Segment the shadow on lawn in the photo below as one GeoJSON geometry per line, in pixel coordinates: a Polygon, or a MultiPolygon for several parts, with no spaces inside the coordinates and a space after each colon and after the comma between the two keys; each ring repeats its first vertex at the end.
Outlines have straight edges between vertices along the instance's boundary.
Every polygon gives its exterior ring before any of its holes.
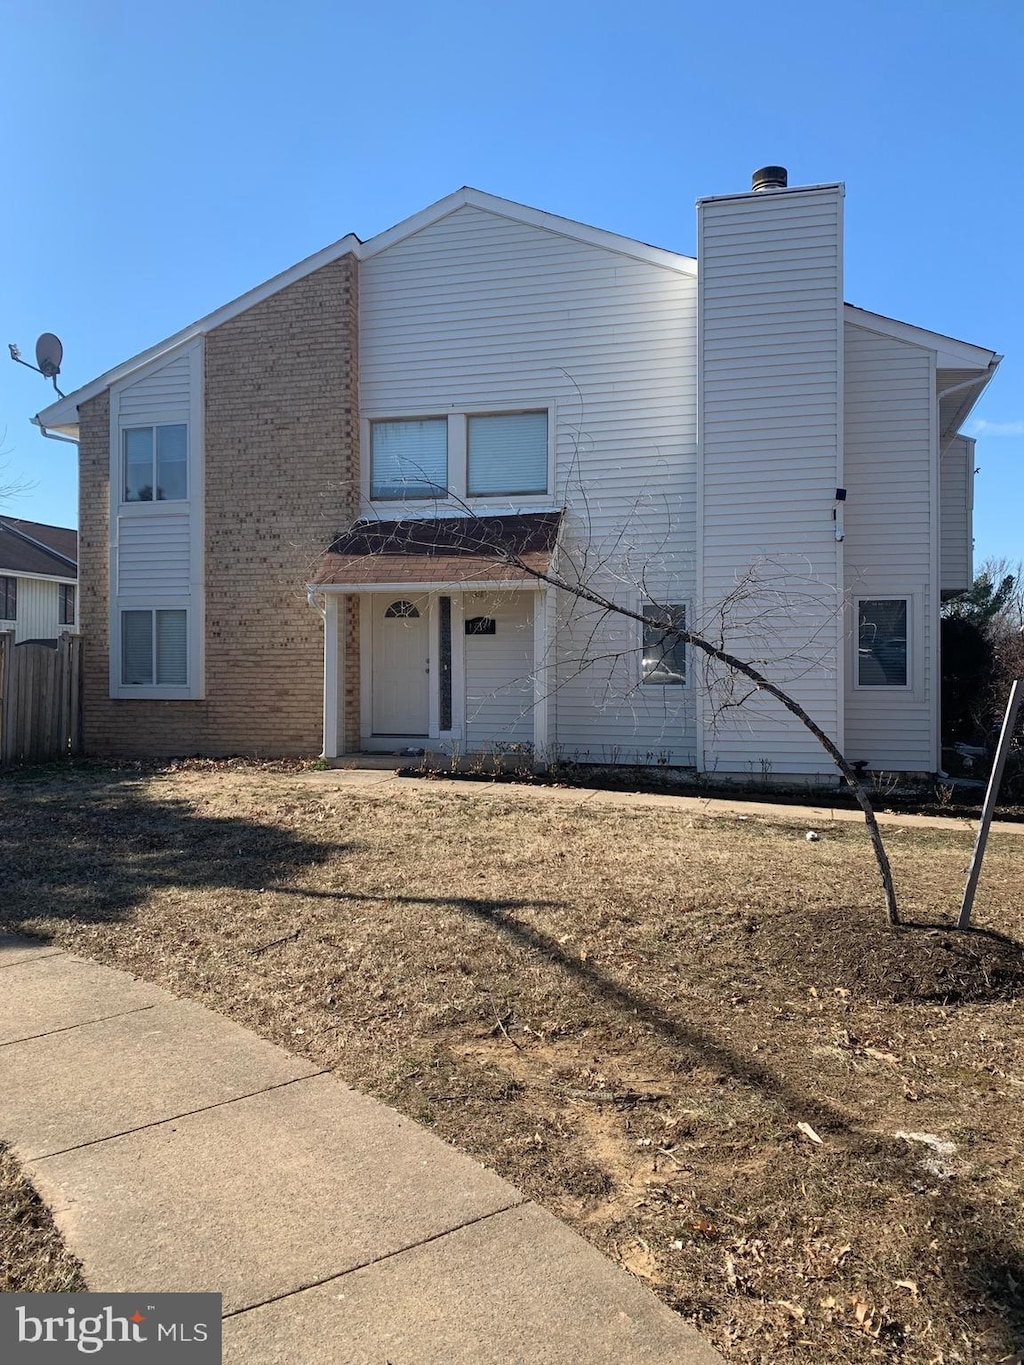
{"type": "Polygon", "coordinates": [[[56,918],[90,924],[122,920],[155,889],[174,888],[186,896],[191,889],[216,887],[257,890],[300,875],[303,870],[351,847],[300,837],[278,825],[257,823],[244,816],[206,815],[180,799],[154,799],[130,772],[106,771],[96,776],[58,772],[49,780],[0,784],[0,886],[0,926],[13,927],[24,921],[56,918]]]}
{"type": "MultiPolygon", "coordinates": [[[[695,1067],[711,1067],[779,1104],[792,1124],[809,1120],[830,1145],[838,1144],[843,1158],[860,1164],[865,1177],[886,1179],[893,1197],[922,1198],[922,1172],[904,1140],[856,1130],[839,1110],[807,1091],[796,1087],[749,1056],[742,1055],[642,995],[625,988],[595,966],[567,953],[554,937],[512,917],[514,907],[454,897],[450,902],[489,923],[519,946],[539,952],[592,995],[631,1017],[640,1019],[670,1041],[681,1059],[695,1067]]],[[[953,1179],[934,1181],[936,1196],[928,1226],[946,1233],[939,1270],[947,1300],[956,1305],[966,1325],[1005,1351],[1020,1352],[1024,1346],[1024,1249],[990,1215],[961,1196],[953,1179]]],[[[917,1250],[923,1263],[934,1258],[935,1252],[924,1242],[917,1250]]]]}

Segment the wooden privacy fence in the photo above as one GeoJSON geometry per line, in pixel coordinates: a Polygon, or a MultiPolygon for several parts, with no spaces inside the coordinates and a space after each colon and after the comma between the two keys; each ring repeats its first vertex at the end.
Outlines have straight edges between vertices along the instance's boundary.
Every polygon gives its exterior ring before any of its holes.
{"type": "Polygon", "coordinates": [[[81,740],[81,637],[64,633],[55,644],[28,641],[15,646],[13,633],[0,633],[0,766],[66,757],[79,751],[81,740]]]}

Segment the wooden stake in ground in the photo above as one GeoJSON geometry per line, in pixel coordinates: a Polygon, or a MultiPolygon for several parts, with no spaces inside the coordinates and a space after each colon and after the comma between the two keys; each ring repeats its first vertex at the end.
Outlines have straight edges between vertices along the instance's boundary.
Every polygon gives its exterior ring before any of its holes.
{"type": "Polygon", "coordinates": [[[990,826],[1018,714],[1024,695],[1024,679],[1013,682],[993,765],[977,834],[958,924],[959,929],[968,927],[990,826]]]}

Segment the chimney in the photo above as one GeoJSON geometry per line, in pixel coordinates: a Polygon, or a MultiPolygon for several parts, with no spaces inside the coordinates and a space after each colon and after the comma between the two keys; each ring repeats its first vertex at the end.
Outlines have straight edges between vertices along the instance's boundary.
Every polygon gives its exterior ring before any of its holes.
{"type": "Polygon", "coordinates": [[[753,192],[760,192],[787,188],[788,182],[788,173],[786,167],[772,165],[760,168],[753,173],[751,187],[753,192]]]}

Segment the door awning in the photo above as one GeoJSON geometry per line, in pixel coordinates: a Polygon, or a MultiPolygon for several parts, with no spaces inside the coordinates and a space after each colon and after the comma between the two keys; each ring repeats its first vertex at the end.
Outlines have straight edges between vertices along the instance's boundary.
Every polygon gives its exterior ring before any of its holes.
{"type": "Polygon", "coordinates": [[[535,573],[545,573],[549,570],[564,512],[560,511],[473,517],[449,517],[393,521],[361,520],[334,540],[318,567],[310,586],[357,586],[380,583],[536,582],[535,573]]]}

